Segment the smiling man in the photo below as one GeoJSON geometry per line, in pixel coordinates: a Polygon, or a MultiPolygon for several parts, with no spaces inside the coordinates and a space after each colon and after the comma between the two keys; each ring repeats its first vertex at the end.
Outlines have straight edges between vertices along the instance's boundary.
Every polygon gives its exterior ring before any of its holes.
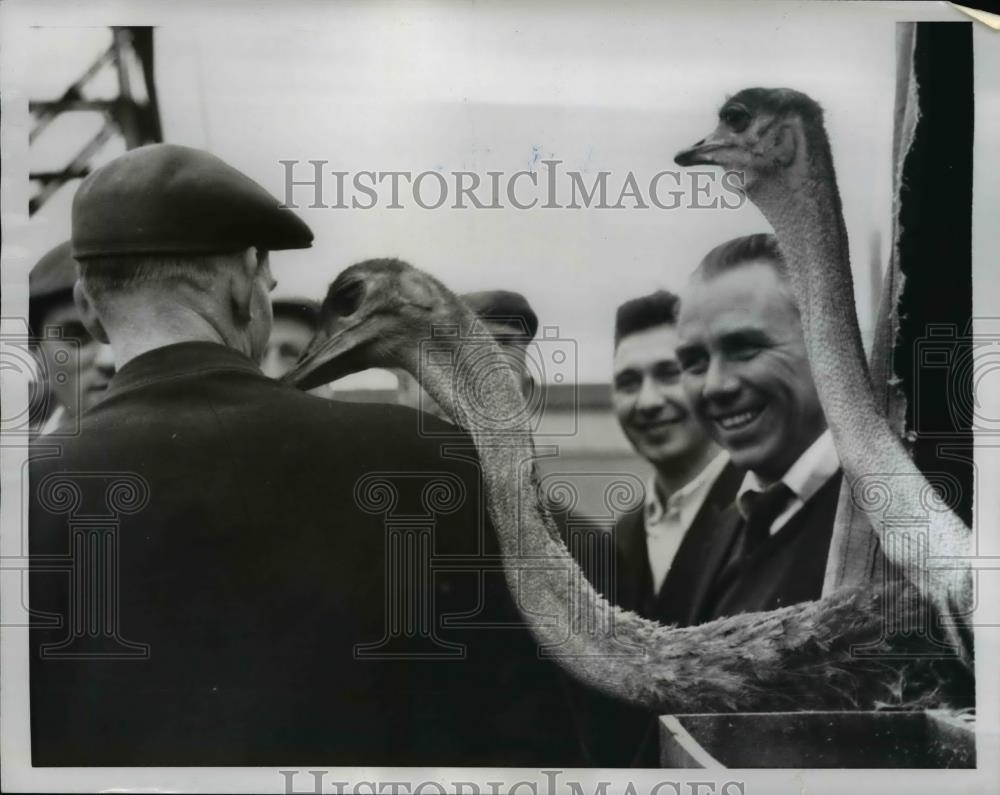
{"type": "Polygon", "coordinates": [[[700,424],[681,385],[681,369],[676,357],[678,297],[668,292],[660,291],[628,301],[619,308],[616,320],[612,403],[619,423],[637,453],[652,464],[655,471],[647,486],[646,499],[640,509],[624,516],[616,526],[617,588],[614,597],[622,606],[663,623],[686,625],[697,622],[696,604],[709,545],[705,545],[721,511],[731,504],[743,476],[700,424]]]}
{"type": "MultiPolygon", "coordinates": [[[[681,384],[681,370],[676,357],[678,297],[671,293],[660,291],[627,301],[617,310],[613,367],[612,402],[619,424],[635,450],[654,467],[642,506],[620,518],[615,527],[613,564],[595,567],[598,572],[614,572],[610,583],[595,575],[595,583],[615,604],[662,623],[684,626],[698,623],[712,582],[719,546],[716,537],[744,475],[705,431],[695,415],[681,384]]],[[[622,706],[596,694],[581,694],[579,720],[589,757],[599,766],[657,766],[657,720],[646,712],[622,706]]]]}
{"type": "Polygon", "coordinates": [[[261,371],[268,377],[278,379],[290,370],[305,350],[316,331],[319,321],[319,305],[310,299],[287,298],[272,300],[272,311],[273,317],[271,333],[261,360],[261,371]]]}
{"type": "Polygon", "coordinates": [[[839,491],[840,467],[810,371],[799,314],[785,280],[783,260],[774,235],[756,234],[731,240],[709,252],[695,272],[678,321],[679,353],[684,388],[697,415],[738,466],[749,470],[728,522],[724,523],[719,541],[726,548],[700,619],[775,608],[820,597],[839,491]]]}

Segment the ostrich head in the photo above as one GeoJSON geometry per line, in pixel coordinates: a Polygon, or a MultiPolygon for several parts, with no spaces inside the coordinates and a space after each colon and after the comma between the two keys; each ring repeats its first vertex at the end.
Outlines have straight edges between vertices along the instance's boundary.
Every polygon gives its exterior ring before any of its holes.
{"type": "Polygon", "coordinates": [[[448,290],[435,279],[398,259],[375,259],[362,262],[343,270],[331,285],[321,308],[319,329],[296,365],[282,380],[303,390],[307,390],[349,374],[372,367],[404,367],[408,356],[418,351],[416,341],[428,337],[432,324],[447,321],[446,310],[452,303],[448,290]]]}
{"type": "Polygon", "coordinates": [[[792,180],[803,175],[810,158],[823,155],[829,161],[829,145],[824,131],[822,110],[816,102],[803,93],[787,88],[747,88],[727,99],[720,109],[718,126],[710,135],[675,156],[675,162],[680,166],[715,165],[744,174],[744,189],[751,193],[766,180],[792,180]]]}

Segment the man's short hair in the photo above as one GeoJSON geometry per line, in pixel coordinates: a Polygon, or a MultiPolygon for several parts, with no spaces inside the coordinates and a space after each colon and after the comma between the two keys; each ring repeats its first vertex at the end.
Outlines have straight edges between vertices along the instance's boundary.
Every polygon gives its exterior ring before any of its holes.
{"type": "Polygon", "coordinates": [[[677,320],[679,305],[679,296],[665,290],[659,290],[650,294],[629,300],[619,306],[616,315],[614,343],[616,347],[623,337],[662,325],[674,325],[677,320]]]}
{"type": "Polygon", "coordinates": [[[763,262],[771,265],[783,282],[786,277],[786,264],[775,235],[768,233],[757,233],[735,238],[719,245],[709,251],[695,270],[693,275],[704,280],[711,279],[752,262],[763,262]]]}
{"type": "Polygon", "coordinates": [[[107,296],[111,294],[129,293],[146,286],[177,286],[184,284],[199,289],[206,289],[220,271],[233,267],[239,260],[243,252],[234,252],[227,254],[183,255],[139,255],[104,257],[96,257],[79,262],[80,279],[88,294],[100,310],[107,296]]]}

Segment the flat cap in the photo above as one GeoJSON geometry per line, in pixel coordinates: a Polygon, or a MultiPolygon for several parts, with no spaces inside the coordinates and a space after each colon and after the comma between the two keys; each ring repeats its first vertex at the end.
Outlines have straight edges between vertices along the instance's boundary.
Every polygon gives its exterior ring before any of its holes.
{"type": "Polygon", "coordinates": [[[32,301],[53,296],[62,293],[71,293],[77,278],[77,272],[76,263],[71,254],[71,241],[66,241],[51,249],[39,260],[29,273],[29,297],[32,301]]]}
{"type": "Polygon", "coordinates": [[[269,250],[309,248],[314,237],[307,224],[254,181],[209,152],[171,144],[152,144],[129,151],[90,174],[80,185],[72,206],[72,246],[75,259],[148,254],[210,254],[237,251],[252,246],[269,250]]]}
{"type": "Polygon", "coordinates": [[[524,337],[528,340],[533,339],[538,330],[538,318],[525,297],[520,293],[502,290],[492,290],[464,294],[459,297],[480,317],[493,323],[509,327],[511,335],[524,337]]]}

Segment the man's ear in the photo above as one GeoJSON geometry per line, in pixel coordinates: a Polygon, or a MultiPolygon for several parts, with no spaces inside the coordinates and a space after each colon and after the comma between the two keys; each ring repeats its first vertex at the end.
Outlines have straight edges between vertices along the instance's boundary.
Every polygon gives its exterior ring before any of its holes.
{"type": "Polygon", "coordinates": [[[73,299],[82,322],[92,337],[105,344],[111,344],[106,331],[99,317],[93,300],[87,292],[82,282],[78,280],[75,284],[73,290],[73,299]]]}
{"type": "Polygon", "coordinates": [[[230,282],[235,316],[245,324],[252,319],[252,309],[254,284],[258,268],[260,268],[261,252],[253,246],[241,252],[239,265],[231,274],[230,282]]]}

